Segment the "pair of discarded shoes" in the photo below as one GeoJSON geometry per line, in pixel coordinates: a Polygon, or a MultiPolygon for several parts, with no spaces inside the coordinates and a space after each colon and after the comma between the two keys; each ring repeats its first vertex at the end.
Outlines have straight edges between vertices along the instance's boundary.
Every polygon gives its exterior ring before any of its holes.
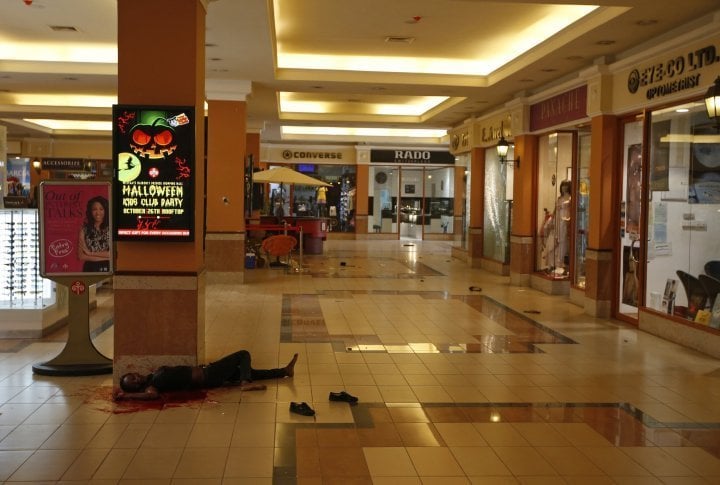
{"type": "MultiPolygon", "coordinates": [[[[305,416],[315,416],[315,411],[305,402],[290,402],[290,412],[305,416]]],[[[329,401],[346,402],[351,404],[355,404],[358,402],[358,398],[344,391],[339,392],[329,392],[329,401]]]]}

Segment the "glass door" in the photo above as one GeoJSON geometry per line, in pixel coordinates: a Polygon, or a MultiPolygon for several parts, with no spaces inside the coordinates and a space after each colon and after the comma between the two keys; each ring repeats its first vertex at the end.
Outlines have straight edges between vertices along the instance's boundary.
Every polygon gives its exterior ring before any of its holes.
{"type": "Polygon", "coordinates": [[[590,167],[591,135],[589,132],[578,132],[578,153],[576,173],[576,177],[577,183],[574,188],[576,197],[575,216],[576,220],[575,227],[574,279],[573,283],[577,288],[584,289],[586,285],[586,270],[585,265],[587,244],[590,182],[589,171],[590,167]]]}
{"type": "MultiPolygon", "coordinates": [[[[424,193],[424,168],[408,167],[401,170],[400,193],[400,201],[398,211],[398,219],[400,228],[400,239],[415,240],[422,239],[425,222],[424,193]]],[[[430,219],[428,214],[427,222],[429,225],[430,219]]]]}
{"type": "Polygon", "coordinates": [[[620,205],[620,239],[619,243],[620,251],[620,269],[618,273],[620,280],[617,286],[619,290],[618,299],[617,315],[631,321],[637,321],[638,317],[640,280],[639,262],[640,256],[640,230],[641,226],[643,179],[642,174],[643,162],[642,158],[643,146],[643,120],[627,122],[623,129],[623,154],[622,177],[623,182],[620,205]]]}

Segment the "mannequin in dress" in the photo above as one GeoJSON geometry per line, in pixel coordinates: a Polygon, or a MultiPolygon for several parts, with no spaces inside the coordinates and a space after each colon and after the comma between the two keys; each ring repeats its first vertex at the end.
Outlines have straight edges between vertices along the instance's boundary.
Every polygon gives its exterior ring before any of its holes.
{"type": "Polygon", "coordinates": [[[556,246],[554,265],[556,274],[567,274],[567,269],[565,260],[568,255],[568,248],[571,214],[571,181],[565,180],[560,183],[560,194],[556,202],[555,213],[555,220],[556,228],[555,235],[557,239],[557,248],[556,246]]]}

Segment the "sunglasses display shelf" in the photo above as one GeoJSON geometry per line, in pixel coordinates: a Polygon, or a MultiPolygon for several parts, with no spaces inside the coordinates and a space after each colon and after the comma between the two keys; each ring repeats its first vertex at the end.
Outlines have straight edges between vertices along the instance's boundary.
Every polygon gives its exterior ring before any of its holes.
{"type": "Polygon", "coordinates": [[[34,209],[20,209],[4,210],[0,209],[0,312],[4,309],[39,309],[47,307],[55,303],[55,286],[52,281],[42,278],[39,273],[40,268],[38,211],[34,209]]]}

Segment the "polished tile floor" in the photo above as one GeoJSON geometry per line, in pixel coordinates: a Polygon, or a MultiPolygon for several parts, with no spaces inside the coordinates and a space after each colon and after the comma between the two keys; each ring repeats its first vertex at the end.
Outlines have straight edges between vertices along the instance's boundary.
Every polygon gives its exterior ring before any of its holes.
{"type": "MultiPolygon", "coordinates": [[[[589,317],[565,299],[510,285],[507,278],[472,269],[450,257],[450,245],[440,242],[381,241],[377,242],[329,241],[322,256],[305,256],[306,272],[294,273],[268,268],[247,270],[245,285],[210,285],[207,289],[206,330],[208,361],[244,347],[252,352],[255,367],[275,367],[299,352],[295,378],[269,382],[267,391],[243,393],[234,388],[172,395],[153,403],[112,403],[110,377],[34,377],[30,366],[54,357],[63,346],[63,331],[39,341],[5,340],[0,344],[0,483],[268,484],[713,484],[720,483],[720,362],[614,321],[589,317]],[[307,401],[316,411],[315,418],[289,414],[289,401],[307,401]],[[360,398],[358,405],[328,401],[328,392],[344,390],[360,398]]],[[[94,318],[106,320],[112,311],[111,292],[102,289],[94,318]]],[[[97,348],[112,356],[112,327],[94,337],[97,348]]]]}

